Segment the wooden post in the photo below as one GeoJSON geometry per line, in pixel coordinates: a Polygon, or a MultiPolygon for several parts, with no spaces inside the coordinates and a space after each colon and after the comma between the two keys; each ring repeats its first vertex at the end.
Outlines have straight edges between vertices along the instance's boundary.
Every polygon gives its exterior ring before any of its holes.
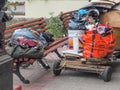
{"type": "Polygon", "coordinates": [[[0,13],[0,56],[5,54],[4,43],[4,32],[6,28],[6,21],[4,20],[6,20],[5,16],[5,12],[3,11],[1,12],[0,13]]]}
{"type": "Polygon", "coordinates": [[[0,56],[0,90],[13,90],[13,80],[12,67],[12,58],[11,58],[7,55],[2,55],[4,56],[0,56]]]}
{"type": "Polygon", "coordinates": [[[10,56],[4,55],[2,54],[5,52],[4,49],[4,32],[6,27],[6,23],[7,19],[6,21],[7,18],[5,14],[4,10],[2,10],[7,1],[8,0],[0,0],[0,90],[13,90],[13,81],[12,66],[12,58],[8,57],[10,56]]]}

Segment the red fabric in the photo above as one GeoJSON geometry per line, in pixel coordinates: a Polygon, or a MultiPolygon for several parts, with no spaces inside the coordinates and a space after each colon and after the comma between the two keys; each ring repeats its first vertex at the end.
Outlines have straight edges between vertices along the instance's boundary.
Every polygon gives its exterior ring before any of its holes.
{"type": "Polygon", "coordinates": [[[15,85],[13,88],[13,90],[22,90],[22,86],[20,85],[15,85]]]}
{"type": "Polygon", "coordinates": [[[25,45],[31,46],[32,47],[38,45],[38,42],[33,41],[35,40],[22,39],[20,40],[20,44],[25,45]]]}

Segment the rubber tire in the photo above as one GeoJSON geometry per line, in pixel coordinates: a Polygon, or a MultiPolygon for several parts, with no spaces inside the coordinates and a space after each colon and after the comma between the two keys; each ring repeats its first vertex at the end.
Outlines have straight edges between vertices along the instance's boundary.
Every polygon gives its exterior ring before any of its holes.
{"type": "Polygon", "coordinates": [[[60,75],[62,68],[60,68],[60,62],[62,61],[58,60],[60,61],[55,61],[53,65],[53,72],[55,76],[56,76],[60,75]]]}
{"type": "Polygon", "coordinates": [[[102,77],[105,82],[109,82],[111,80],[112,72],[112,68],[110,66],[106,66],[102,74],[102,77]]]}

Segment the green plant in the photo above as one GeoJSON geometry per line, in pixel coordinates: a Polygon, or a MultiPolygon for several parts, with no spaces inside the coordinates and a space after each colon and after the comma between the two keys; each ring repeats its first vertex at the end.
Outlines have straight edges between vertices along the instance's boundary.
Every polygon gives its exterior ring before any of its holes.
{"type": "Polygon", "coordinates": [[[65,34],[66,33],[65,30],[63,23],[60,19],[60,16],[59,15],[55,17],[51,16],[48,20],[48,32],[54,35],[54,37],[58,37],[56,38],[60,37],[63,37],[65,34]]]}
{"type": "Polygon", "coordinates": [[[31,2],[33,0],[28,0],[26,1],[31,2]]]}
{"type": "Polygon", "coordinates": [[[21,3],[17,1],[13,2],[8,2],[6,5],[9,9],[11,4],[12,5],[14,6],[14,10],[18,9],[17,8],[17,5],[20,5],[21,3]]]}
{"type": "Polygon", "coordinates": [[[21,3],[17,1],[13,2],[8,2],[8,4],[10,4],[19,5],[21,3]]]}

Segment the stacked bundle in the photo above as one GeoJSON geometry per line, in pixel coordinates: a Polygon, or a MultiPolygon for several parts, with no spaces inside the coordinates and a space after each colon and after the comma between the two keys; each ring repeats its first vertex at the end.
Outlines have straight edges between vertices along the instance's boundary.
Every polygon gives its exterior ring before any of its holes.
{"type": "Polygon", "coordinates": [[[23,57],[37,59],[35,58],[39,58],[43,56],[43,53],[44,49],[49,43],[50,42],[54,41],[53,37],[52,39],[53,35],[50,34],[45,32],[40,31],[38,32],[34,30],[33,30],[30,28],[24,28],[22,29],[15,30],[15,31],[12,36],[9,42],[6,47],[6,50],[8,54],[9,55],[14,58],[21,58],[23,57]]]}
{"type": "Polygon", "coordinates": [[[83,51],[83,56],[86,58],[107,58],[112,56],[114,50],[115,44],[115,39],[113,34],[113,30],[108,23],[106,24],[101,24],[100,19],[100,15],[102,15],[104,13],[109,11],[115,4],[114,2],[102,1],[100,2],[92,1],[89,5],[85,7],[80,9],[76,12],[72,13],[72,18],[70,20],[68,29],[69,45],[69,49],[77,52],[81,51],[79,50],[83,51]],[[77,49],[74,48],[77,47],[77,49]],[[97,4],[100,3],[102,4],[97,4]],[[107,6],[109,7],[104,7],[107,6]]]}

